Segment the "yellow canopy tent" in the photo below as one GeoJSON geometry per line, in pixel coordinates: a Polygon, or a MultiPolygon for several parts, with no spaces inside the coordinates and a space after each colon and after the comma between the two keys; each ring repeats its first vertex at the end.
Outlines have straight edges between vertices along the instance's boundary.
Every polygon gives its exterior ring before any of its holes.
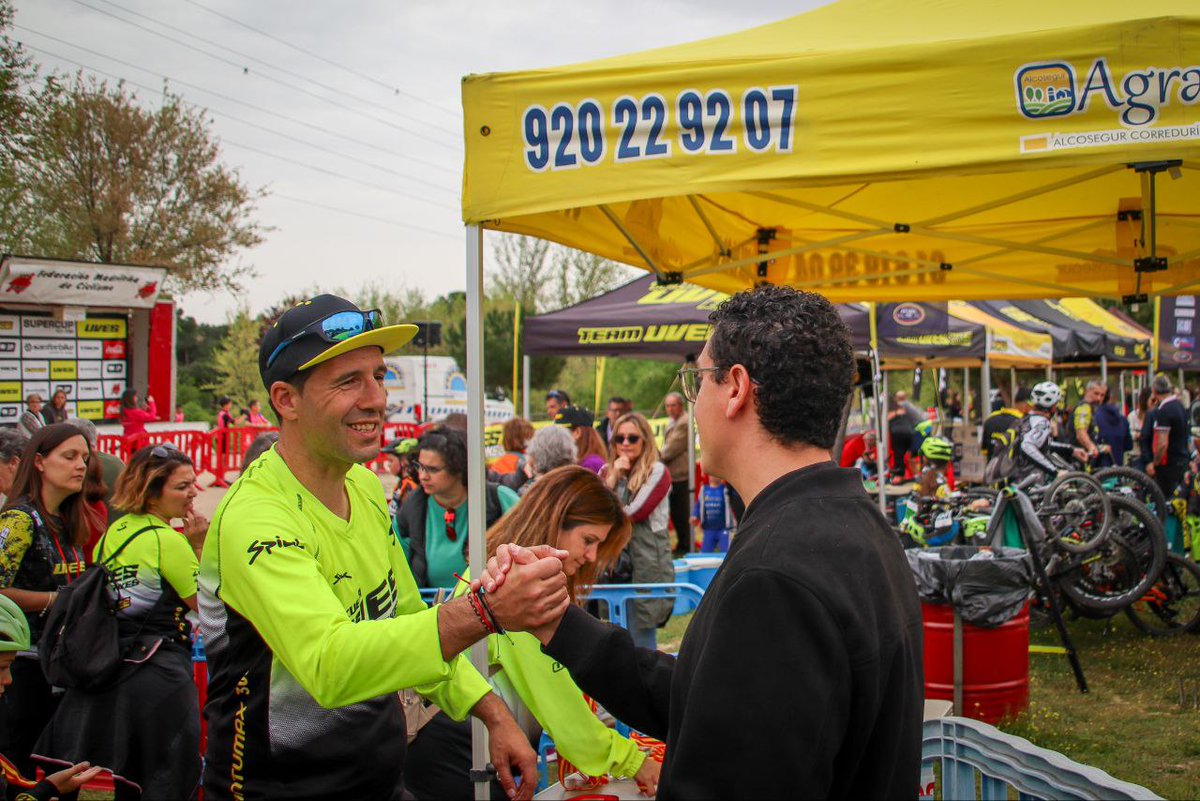
{"type": "Polygon", "coordinates": [[[1200,283],[1200,53],[1200,4],[1187,0],[968,3],[940,0],[846,0],[803,15],[730,36],[556,69],[469,77],[463,83],[466,147],[463,209],[466,222],[553,240],[676,278],[731,292],[763,280],[818,289],[836,302],[1174,294],[1200,283]]]}
{"type": "MultiPolygon", "coordinates": [[[[538,236],[650,270],[664,281],[684,280],[731,292],[765,281],[819,290],[837,303],[1178,294],[1200,282],[1200,5],[1192,0],[1078,0],[975,3],[944,0],[843,0],[800,16],[730,36],[556,69],[468,77],[463,84],[465,148],[463,216],[467,226],[467,328],[470,437],[482,442],[482,228],[538,236]]],[[[471,570],[483,568],[483,453],[471,452],[471,570]]]]}

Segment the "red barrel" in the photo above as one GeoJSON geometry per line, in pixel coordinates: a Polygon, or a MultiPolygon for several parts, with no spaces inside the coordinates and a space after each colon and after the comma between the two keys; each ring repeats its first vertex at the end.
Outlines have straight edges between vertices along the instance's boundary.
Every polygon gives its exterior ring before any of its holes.
{"type": "MultiPolygon", "coordinates": [[[[1029,612],[1027,603],[1018,615],[996,628],[984,628],[963,624],[963,715],[993,724],[1027,710],[1029,690],[1029,612]]],[[[923,604],[925,692],[927,699],[953,700],[953,610],[950,606],[923,604]]]]}

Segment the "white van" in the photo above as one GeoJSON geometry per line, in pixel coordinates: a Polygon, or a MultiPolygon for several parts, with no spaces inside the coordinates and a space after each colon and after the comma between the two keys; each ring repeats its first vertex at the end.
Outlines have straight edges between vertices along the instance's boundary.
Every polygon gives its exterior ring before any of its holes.
{"type": "MultiPolygon", "coordinates": [[[[418,422],[418,409],[423,407],[428,397],[428,408],[423,416],[424,421],[436,421],[450,414],[467,412],[467,382],[464,374],[452,357],[440,356],[396,356],[384,358],[387,369],[385,384],[388,396],[386,418],[388,422],[418,422]]],[[[485,402],[485,425],[502,423],[516,415],[512,401],[487,398],[485,402]]]]}

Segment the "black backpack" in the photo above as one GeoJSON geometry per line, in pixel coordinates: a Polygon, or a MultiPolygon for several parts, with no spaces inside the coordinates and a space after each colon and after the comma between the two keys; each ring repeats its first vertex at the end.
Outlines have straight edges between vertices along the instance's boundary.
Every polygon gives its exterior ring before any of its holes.
{"type": "Polygon", "coordinates": [[[106,566],[142,533],[161,527],[152,525],[134,532],[112,555],[88,568],[81,577],[58,590],[58,595],[47,614],[46,624],[38,646],[40,661],[46,678],[51,685],[86,690],[101,689],[110,683],[119,669],[123,655],[120,643],[117,613],[122,606],[122,596],[106,566]]]}

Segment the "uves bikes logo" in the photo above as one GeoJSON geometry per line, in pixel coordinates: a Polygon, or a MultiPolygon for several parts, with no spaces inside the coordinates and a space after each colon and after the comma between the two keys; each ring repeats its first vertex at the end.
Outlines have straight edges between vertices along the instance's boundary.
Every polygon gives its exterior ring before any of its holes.
{"type": "Polygon", "coordinates": [[[909,327],[920,325],[926,318],[926,312],[920,305],[912,303],[900,303],[892,310],[892,318],[895,323],[902,326],[909,327]]]}

